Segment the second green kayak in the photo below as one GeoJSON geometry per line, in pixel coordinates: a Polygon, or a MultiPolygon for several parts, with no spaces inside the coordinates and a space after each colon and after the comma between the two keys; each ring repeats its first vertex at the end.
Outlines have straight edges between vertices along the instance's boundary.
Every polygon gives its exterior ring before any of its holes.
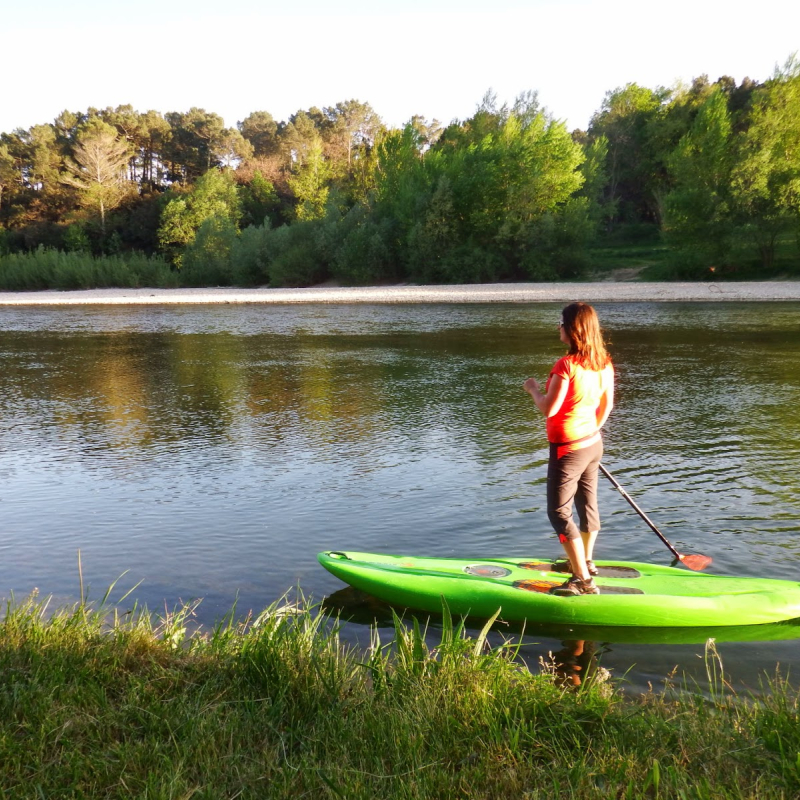
{"type": "Polygon", "coordinates": [[[671,567],[636,562],[596,561],[601,573],[594,579],[600,589],[600,595],[558,596],[550,592],[567,578],[563,565],[546,559],[504,557],[485,559],[434,558],[330,550],[317,556],[322,566],[348,584],[391,604],[434,613],[441,612],[444,601],[452,614],[489,618],[500,609],[500,619],[561,624],[654,627],[690,627],[759,625],[800,618],[800,582],[763,578],[733,577],[701,574],[671,567]]]}

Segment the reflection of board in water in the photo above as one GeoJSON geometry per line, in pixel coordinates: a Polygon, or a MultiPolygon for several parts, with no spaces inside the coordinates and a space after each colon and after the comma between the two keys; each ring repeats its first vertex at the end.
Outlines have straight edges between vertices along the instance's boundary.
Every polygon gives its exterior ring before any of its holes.
{"type": "MultiPolygon", "coordinates": [[[[529,621],[517,622],[496,622],[493,629],[504,635],[517,635],[531,638],[563,640],[579,639],[621,644],[703,644],[712,638],[717,642],[759,642],[800,639],[800,618],[771,624],[746,626],[672,627],[591,626],[586,625],[539,623],[529,621]]],[[[333,593],[323,600],[322,607],[327,613],[338,616],[344,621],[367,626],[392,627],[394,623],[393,611],[401,618],[407,619],[417,616],[435,630],[442,624],[442,612],[420,612],[406,607],[389,604],[365,592],[348,586],[333,593]]],[[[466,616],[465,626],[477,636],[486,621],[486,617],[466,616]]]]}
{"type": "MultiPolygon", "coordinates": [[[[334,592],[323,599],[321,603],[322,610],[329,614],[338,616],[345,621],[363,625],[376,625],[380,627],[392,627],[394,620],[392,613],[393,606],[363,591],[348,586],[334,592]]],[[[404,608],[394,607],[399,616],[403,616],[404,608]]]]}

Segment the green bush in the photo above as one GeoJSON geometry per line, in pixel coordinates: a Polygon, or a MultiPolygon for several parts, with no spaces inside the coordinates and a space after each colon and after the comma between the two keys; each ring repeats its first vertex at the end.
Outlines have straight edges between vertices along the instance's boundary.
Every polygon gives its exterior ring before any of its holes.
{"type": "Polygon", "coordinates": [[[331,270],[334,277],[346,284],[362,284],[378,283],[396,278],[396,266],[390,249],[391,231],[391,222],[387,220],[377,223],[370,218],[363,207],[356,205],[336,226],[334,239],[339,242],[335,250],[331,270]]]}
{"type": "Polygon", "coordinates": [[[63,249],[68,252],[76,252],[91,253],[91,242],[89,237],[82,225],[72,224],[66,228],[63,238],[63,249]]]}
{"type": "Polygon", "coordinates": [[[544,215],[529,226],[527,251],[521,260],[522,273],[528,278],[536,281],[574,279],[583,274],[588,268],[590,261],[587,246],[593,234],[593,226],[588,215],[585,197],[569,201],[556,211],[544,215]]]}
{"type": "Polygon", "coordinates": [[[177,285],[177,276],[163,258],[136,253],[123,256],[108,256],[96,258],[85,252],[65,252],[41,246],[34,251],[26,253],[11,253],[0,257],[0,290],[16,291],[55,289],[66,290],[105,288],[173,287],[177,285]]]}
{"type": "Polygon", "coordinates": [[[201,225],[195,237],[185,248],[181,262],[180,279],[182,284],[188,286],[229,286],[232,282],[233,272],[231,259],[237,236],[236,226],[228,217],[214,216],[205,220],[201,225]]]}
{"type": "Polygon", "coordinates": [[[230,256],[232,279],[233,284],[239,286],[259,286],[269,283],[269,266],[267,246],[267,239],[271,228],[269,220],[265,219],[263,224],[258,226],[249,226],[244,229],[233,244],[230,256]]]}
{"type": "Polygon", "coordinates": [[[285,287],[308,286],[325,280],[329,276],[330,252],[330,239],[336,224],[322,219],[316,220],[300,221],[271,230],[266,234],[265,247],[270,285],[274,287],[285,287]]]}
{"type": "Polygon", "coordinates": [[[598,246],[626,246],[634,243],[641,245],[649,244],[656,245],[661,243],[661,231],[660,226],[654,223],[621,223],[599,235],[597,242],[598,246]]]}

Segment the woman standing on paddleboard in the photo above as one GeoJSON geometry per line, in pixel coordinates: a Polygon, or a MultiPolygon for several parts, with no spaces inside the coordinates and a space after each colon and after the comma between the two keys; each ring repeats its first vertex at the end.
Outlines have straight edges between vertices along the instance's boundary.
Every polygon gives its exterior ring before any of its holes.
{"type": "Polygon", "coordinates": [[[560,594],[599,594],[592,576],[597,573],[593,560],[593,549],[600,527],[597,498],[598,468],[604,451],[600,431],[614,404],[614,369],[604,343],[597,314],[591,305],[579,302],[564,307],[559,327],[561,341],[569,348],[568,354],[557,361],[551,371],[543,393],[535,378],[529,378],[523,385],[547,420],[546,426],[550,449],[547,478],[547,504],[548,516],[571,564],[572,577],[555,591],[560,594]],[[575,524],[572,512],[573,500],[577,508],[580,528],[575,524]]]}

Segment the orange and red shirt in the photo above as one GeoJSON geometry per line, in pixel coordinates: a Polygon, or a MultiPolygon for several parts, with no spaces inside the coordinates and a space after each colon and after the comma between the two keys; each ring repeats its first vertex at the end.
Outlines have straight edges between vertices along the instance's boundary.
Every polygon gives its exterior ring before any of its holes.
{"type": "MultiPolygon", "coordinates": [[[[581,440],[580,445],[586,446],[592,443],[593,434],[599,434],[597,422],[597,412],[603,393],[614,385],[614,369],[611,363],[599,371],[584,368],[576,361],[574,356],[568,355],[558,360],[553,367],[548,378],[545,391],[549,388],[552,377],[558,375],[567,382],[567,392],[560,409],[546,420],[547,437],[550,442],[563,445],[581,440]]],[[[575,448],[569,447],[565,450],[570,450],[575,448]]]]}

